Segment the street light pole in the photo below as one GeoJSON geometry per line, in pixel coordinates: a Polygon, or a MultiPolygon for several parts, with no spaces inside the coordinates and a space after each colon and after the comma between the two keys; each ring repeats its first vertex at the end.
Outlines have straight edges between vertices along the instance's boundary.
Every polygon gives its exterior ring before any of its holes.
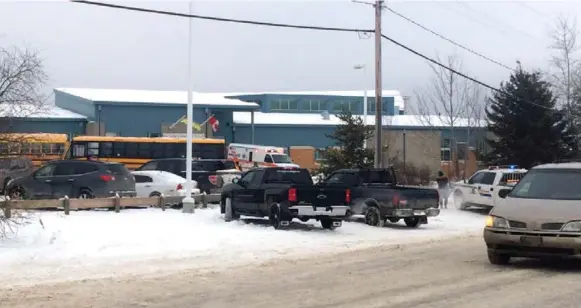
{"type": "MultiPolygon", "coordinates": [[[[183,213],[194,213],[195,201],[192,197],[192,163],[193,115],[193,86],[192,53],[193,49],[192,44],[192,23],[193,19],[189,17],[188,24],[188,57],[187,66],[188,76],[187,80],[188,84],[187,101],[187,112],[186,116],[187,122],[186,145],[186,188],[185,197],[182,201],[183,208],[182,209],[183,213]]],[[[189,15],[193,14],[193,2],[189,0],[189,15]]]]}
{"type": "MultiPolygon", "coordinates": [[[[363,120],[364,126],[368,127],[367,126],[367,122],[368,106],[368,97],[367,86],[366,82],[363,83],[364,87],[364,98],[363,105],[364,103],[363,110],[363,120]]],[[[365,82],[366,80],[367,72],[366,65],[362,64],[364,65],[355,65],[354,68],[355,70],[359,70],[359,69],[363,70],[364,80],[365,82]]],[[[364,148],[367,148],[367,139],[365,139],[364,142],[364,148]]]]}

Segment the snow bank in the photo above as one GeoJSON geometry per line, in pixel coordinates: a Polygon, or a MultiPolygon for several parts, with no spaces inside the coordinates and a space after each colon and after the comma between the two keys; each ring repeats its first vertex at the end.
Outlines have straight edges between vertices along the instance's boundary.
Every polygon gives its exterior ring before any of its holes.
{"type": "Polygon", "coordinates": [[[347,250],[385,244],[396,244],[459,235],[481,230],[484,223],[484,216],[476,213],[462,212],[453,209],[443,210],[441,216],[429,220],[429,224],[417,229],[406,228],[402,223],[381,228],[370,227],[360,222],[345,222],[341,228],[333,231],[322,229],[317,221],[293,224],[290,230],[278,231],[268,226],[265,220],[238,221],[227,223],[223,221],[218,209],[197,210],[193,215],[174,210],[162,211],[158,209],[138,209],[115,212],[79,211],[67,216],[59,212],[37,212],[29,225],[22,227],[16,235],[0,242],[0,285],[34,283],[48,280],[53,281],[143,273],[154,271],[198,267],[214,267],[232,265],[238,262],[261,261],[283,255],[300,255],[347,250]]]}

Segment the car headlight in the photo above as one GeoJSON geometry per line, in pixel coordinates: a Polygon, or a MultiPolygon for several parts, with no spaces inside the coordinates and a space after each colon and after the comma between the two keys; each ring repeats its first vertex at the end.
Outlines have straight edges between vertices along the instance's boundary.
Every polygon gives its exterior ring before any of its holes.
{"type": "Polygon", "coordinates": [[[571,221],[567,223],[561,228],[561,231],[566,232],[581,232],[581,221],[571,221]]]}
{"type": "Polygon", "coordinates": [[[486,227],[493,228],[509,228],[509,226],[507,220],[503,218],[495,216],[487,216],[486,221],[486,227]]]}

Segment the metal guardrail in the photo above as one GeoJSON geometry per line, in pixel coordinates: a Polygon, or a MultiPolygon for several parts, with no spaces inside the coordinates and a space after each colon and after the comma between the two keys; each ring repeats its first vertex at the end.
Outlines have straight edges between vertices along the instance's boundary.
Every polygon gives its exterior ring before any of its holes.
{"type": "MultiPolygon", "coordinates": [[[[65,215],[69,215],[71,210],[91,209],[100,208],[106,208],[113,209],[118,213],[122,209],[128,207],[158,207],[165,211],[168,205],[176,205],[181,203],[184,197],[180,196],[162,196],[152,197],[142,197],[122,198],[118,196],[107,198],[83,199],[73,199],[66,197],[59,199],[19,200],[13,200],[7,199],[0,202],[0,208],[3,209],[5,218],[12,218],[11,210],[58,209],[64,209],[65,215]]],[[[220,201],[220,194],[202,194],[194,196],[195,204],[201,204],[201,208],[206,208],[209,203],[216,203],[220,201]]]]}

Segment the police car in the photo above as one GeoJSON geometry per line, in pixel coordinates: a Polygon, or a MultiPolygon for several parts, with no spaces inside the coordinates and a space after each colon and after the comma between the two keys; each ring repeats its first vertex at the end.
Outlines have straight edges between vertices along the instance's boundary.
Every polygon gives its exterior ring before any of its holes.
{"type": "Polygon", "coordinates": [[[469,179],[453,183],[453,195],[455,206],[459,209],[463,210],[473,206],[478,207],[491,208],[495,206],[496,202],[499,202],[498,191],[503,187],[509,187],[513,186],[526,174],[528,170],[522,169],[515,165],[510,165],[506,166],[491,166],[487,169],[481,170],[472,175],[469,179]]]}

